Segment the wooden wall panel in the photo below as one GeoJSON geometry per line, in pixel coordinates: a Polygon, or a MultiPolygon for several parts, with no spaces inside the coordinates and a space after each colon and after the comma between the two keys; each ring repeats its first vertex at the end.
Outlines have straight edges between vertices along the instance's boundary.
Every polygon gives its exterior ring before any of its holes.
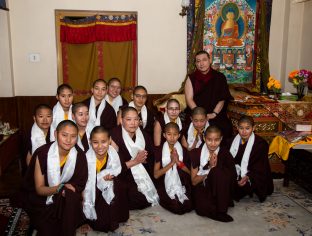
{"type": "Polygon", "coordinates": [[[11,127],[14,128],[18,127],[18,122],[17,105],[17,101],[16,97],[0,97],[0,119],[4,122],[9,122],[11,127]]]}
{"type": "Polygon", "coordinates": [[[55,97],[56,96],[19,96],[18,95],[17,100],[18,122],[18,126],[22,131],[26,131],[30,129],[32,127],[33,121],[33,113],[36,106],[43,103],[51,106],[52,109],[54,105],[55,105],[57,101],[55,97]]]}

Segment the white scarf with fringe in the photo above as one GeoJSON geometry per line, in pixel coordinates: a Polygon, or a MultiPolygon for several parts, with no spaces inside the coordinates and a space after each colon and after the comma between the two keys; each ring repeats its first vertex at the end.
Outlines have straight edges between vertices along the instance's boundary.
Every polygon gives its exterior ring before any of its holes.
{"type": "MultiPolygon", "coordinates": [[[[48,152],[47,159],[47,178],[49,187],[53,187],[58,185],[62,183],[63,184],[67,183],[71,178],[73,176],[76,164],[77,155],[78,153],[75,147],[71,148],[68,154],[67,160],[63,168],[62,174],[59,172],[61,172],[60,163],[59,150],[57,141],[55,141],[50,147],[48,152]]],[[[52,200],[53,195],[47,197],[46,204],[48,205],[53,203],[53,198],[52,200]]]]}
{"type": "MultiPolygon", "coordinates": [[[[255,139],[255,135],[253,131],[252,133],[248,140],[247,145],[244,152],[240,165],[236,164],[235,166],[236,168],[237,176],[245,177],[248,172],[248,165],[251,151],[254,144],[255,139]]],[[[241,142],[241,138],[239,134],[237,134],[234,139],[232,143],[230,148],[230,152],[234,158],[236,157],[239,147],[239,146],[241,142]]]]}
{"type": "MultiPolygon", "coordinates": [[[[130,169],[134,179],[138,187],[138,191],[142,193],[146,197],[147,201],[153,205],[153,206],[158,204],[159,197],[156,189],[149,175],[143,165],[141,163],[134,166],[130,169]]],[[[131,157],[132,160],[137,156],[138,152],[145,149],[145,140],[143,134],[139,127],[136,131],[136,138],[135,143],[132,139],[126,130],[122,127],[122,137],[126,146],[126,147],[132,158],[131,157]]]]}
{"type": "MultiPolygon", "coordinates": [[[[177,196],[182,205],[185,200],[188,200],[187,196],[185,195],[186,191],[185,186],[182,185],[179,174],[178,175],[177,165],[175,164],[174,163],[173,167],[168,170],[165,175],[165,180],[164,178],[166,192],[171,199],[175,199],[175,196],[177,196]]],[[[162,165],[163,167],[167,165],[171,162],[171,159],[170,154],[171,156],[169,145],[167,141],[163,144],[162,153],[162,165]]],[[[175,150],[176,149],[179,156],[179,161],[183,162],[183,150],[181,144],[177,141],[174,146],[175,150]]]]}
{"type": "Polygon", "coordinates": [[[107,164],[106,168],[98,173],[96,173],[96,154],[91,147],[86,154],[88,165],[88,180],[84,191],[83,192],[84,199],[83,204],[83,211],[87,219],[92,220],[96,220],[97,218],[95,207],[96,187],[102,192],[102,196],[109,206],[111,202],[115,197],[114,190],[114,181],[112,180],[108,181],[104,180],[104,176],[109,174],[115,177],[119,175],[121,171],[121,165],[118,153],[112,146],[109,146],[108,151],[107,164]]]}

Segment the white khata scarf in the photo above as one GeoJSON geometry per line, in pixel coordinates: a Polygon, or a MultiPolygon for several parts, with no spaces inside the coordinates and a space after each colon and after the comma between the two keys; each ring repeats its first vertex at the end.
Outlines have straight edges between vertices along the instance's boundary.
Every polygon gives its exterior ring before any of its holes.
{"type": "Polygon", "coordinates": [[[104,99],[103,98],[100,104],[97,113],[96,110],[96,106],[94,96],[92,96],[90,100],[89,111],[89,124],[90,122],[93,126],[98,126],[100,125],[101,115],[103,111],[105,108],[106,104],[106,100],[104,99]]]}
{"type": "MultiPolygon", "coordinates": [[[[159,199],[156,188],[155,187],[151,179],[143,165],[141,163],[132,167],[131,168],[131,172],[136,183],[138,187],[138,191],[145,195],[146,198],[148,202],[152,204],[153,206],[158,204],[158,199],[159,199]]],[[[136,156],[138,152],[145,149],[145,140],[143,134],[139,127],[136,131],[136,138],[135,142],[133,141],[127,131],[122,127],[122,137],[125,143],[126,147],[132,158],[131,157],[132,161],[136,156]]]]}
{"type": "MultiPolygon", "coordinates": [[[[50,134],[50,141],[55,141],[54,132],[55,131],[57,126],[60,122],[64,120],[65,113],[60,103],[58,101],[57,103],[53,108],[53,121],[51,125],[50,134]]],[[[72,120],[72,105],[71,105],[68,112],[68,120],[72,120]]]]}
{"type": "MultiPolygon", "coordinates": [[[[250,137],[249,136],[248,142],[243,155],[240,165],[236,164],[236,171],[238,176],[245,177],[248,172],[248,165],[251,151],[254,144],[255,139],[255,135],[253,131],[250,137]]],[[[237,134],[233,141],[230,150],[231,155],[232,153],[233,158],[235,158],[237,154],[241,140],[241,138],[239,134],[237,134]]]]}
{"type": "MultiPolygon", "coordinates": [[[[182,129],[182,123],[180,117],[177,117],[176,121],[175,122],[179,127],[180,132],[182,129]]],[[[164,113],[164,118],[165,124],[169,123],[170,121],[170,119],[167,112],[164,113]]]]}
{"type": "MultiPolygon", "coordinates": [[[[203,169],[205,165],[209,162],[210,158],[210,153],[207,147],[207,145],[203,145],[201,152],[200,159],[200,163],[199,170],[197,174],[197,175],[201,176],[202,175],[208,175],[210,171],[210,168],[209,168],[205,170],[203,169]]],[[[220,149],[220,147],[218,147],[214,153],[218,155],[218,153],[220,149]]]]}
{"type": "Polygon", "coordinates": [[[116,98],[114,98],[112,102],[109,100],[109,96],[108,93],[105,97],[105,99],[114,109],[116,113],[116,115],[119,110],[120,106],[124,105],[123,104],[122,98],[119,94],[116,98]]]}
{"type": "Polygon", "coordinates": [[[95,203],[96,189],[95,184],[102,193],[102,196],[109,206],[111,202],[115,197],[114,190],[114,181],[106,181],[103,177],[109,174],[115,176],[115,177],[119,175],[121,171],[121,165],[120,160],[118,154],[115,149],[111,146],[109,146],[108,151],[108,157],[107,164],[106,168],[98,173],[96,173],[96,154],[91,147],[86,154],[88,165],[88,180],[84,191],[83,192],[84,199],[83,204],[83,211],[87,219],[92,220],[97,220],[97,215],[95,209],[95,203]]]}
{"type": "MultiPolygon", "coordinates": [[[[182,204],[185,200],[189,200],[185,194],[186,190],[184,185],[183,187],[178,173],[177,166],[176,164],[166,172],[165,177],[165,186],[166,192],[171,199],[175,199],[175,195],[176,195],[182,204]]],[[[163,146],[162,151],[162,165],[163,167],[167,165],[171,162],[170,151],[169,145],[167,141],[166,141],[163,146]]],[[[174,146],[176,149],[179,156],[179,161],[183,161],[183,150],[181,145],[178,141],[174,146]]]]}
{"type": "MultiPolygon", "coordinates": [[[[147,109],[145,105],[141,108],[140,114],[141,113],[142,120],[143,126],[143,128],[145,128],[147,123],[147,109]]],[[[128,106],[131,107],[135,108],[134,102],[132,101],[131,101],[128,106]]]]}
{"type": "MultiPolygon", "coordinates": [[[[60,165],[59,150],[57,141],[55,141],[50,147],[48,152],[47,159],[47,175],[48,183],[49,187],[53,187],[58,185],[62,183],[64,184],[68,182],[71,178],[73,176],[76,164],[77,154],[78,153],[75,147],[71,148],[70,152],[69,152],[67,160],[63,168],[62,174],[60,174],[60,165]]],[[[52,200],[53,195],[49,196],[48,196],[46,201],[46,205],[52,204],[53,202],[53,198],[52,200]]]]}
{"type": "MultiPolygon", "coordinates": [[[[188,132],[187,140],[188,146],[189,148],[193,146],[193,142],[194,143],[196,139],[195,130],[197,131],[194,127],[193,123],[191,123],[189,127],[188,132]]],[[[200,139],[199,139],[196,145],[196,149],[197,148],[202,144],[202,140],[200,139]]],[[[204,126],[204,131],[206,130],[209,125],[209,123],[207,120],[205,127],[204,126]]]]}
{"type": "Polygon", "coordinates": [[[32,148],[31,153],[33,154],[37,148],[41,147],[42,145],[46,144],[46,137],[42,129],[38,127],[37,123],[35,121],[34,123],[31,130],[31,140],[32,148]]]}
{"type": "MultiPolygon", "coordinates": [[[[90,149],[90,136],[91,132],[94,127],[93,123],[88,122],[87,126],[85,130],[85,134],[87,137],[89,149],[90,149]]],[[[78,135],[77,144],[83,151],[85,151],[84,148],[83,143],[82,145],[82,140],[83,136],[81,139],[80,135],[78,135]]]]}

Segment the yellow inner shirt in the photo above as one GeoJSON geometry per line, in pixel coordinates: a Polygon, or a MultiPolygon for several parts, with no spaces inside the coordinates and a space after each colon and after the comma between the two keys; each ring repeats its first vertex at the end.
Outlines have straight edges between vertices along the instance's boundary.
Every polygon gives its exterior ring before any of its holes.
{"type": "Polygon", "coordinates": [[[96,159],[96,170],[98,174],[106,163],[107,161],[107,153],[106,153],[103,159],[103,160],[96,159]]]}
{"type": "Polygon", "coordinates": [[[68,113],[64,113],[64,120],[68,120],[68,113]]]}
{"type": "Polygon", "coordinates": [[[60,162],[60,168],[62,168],[65,164],[68,158],[68,155],[66,155],[64,159],[60,162]]]}

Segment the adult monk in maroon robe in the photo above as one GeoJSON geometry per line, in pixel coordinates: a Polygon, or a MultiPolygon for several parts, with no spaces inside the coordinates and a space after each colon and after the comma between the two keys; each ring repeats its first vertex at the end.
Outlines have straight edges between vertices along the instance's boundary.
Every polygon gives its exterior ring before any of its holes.
{"type": "Polygon", "coordinates": [[[122,110],[121,116],[122,115],[121,125],[115,128],[111,131],[112,145],[115,146],[120,158],[122,170],[120,177],[127,185],[127,189],[126,191],[129,203],[129,209],[143,209],[152,205],[157,205],[158,197],[156,189],[151,179],[153,175],[153,171],[154,159],[152,142],[148,134],[147,134],[139,128],[139,119],[137,110],[132,107],[127,107],[122,110]],[[135,175],[135,170],[138,168],[145,168],[140,170],[140,173],[144,172],[141,177],[145,179],[140,182],[148,183],[148,188],[145,186],[139,187],[135,179],[140,176],[135,175]],[[140,189],[149,189],[146,193],[140,189]]]}
{"type": "Polygon", "coordinates": [[[130,106],[136,108],[138,112],[140,121],[140,126],[142,130],[149,134],[151,138],[153,137],[153,133],[155,118],[153,113],[146,105],[147,100],[148,96],[147,90],[144,86],[138,85],[133,90],[132,98],[133,100],[128,104],[124,105],[118,113],[117,117],[117,121],[119,125],[121,121],[121,110],[126,107],[130,106]]]}
{"type": "Polygon", "coordinates": [[[111,105],[107,102],[104,99],[107,93],[107,85],[106,81],[102,79],[97,79],[99,80],[94,81],[93,85],[91,89],[92,95],[93,96],[83,101],[89,108],[89,114],[92,121],[92,117],[94,117],[94,126],[96,126],[100,125],[109,130],[117,126],[117,119],[115,111],[111,105]],[[99,109],[101,105],[105,107],[104,108],[100,113],[99,109]],[[95,103],[95,109],[92,109],[93,105],[89,103],[93,102],[95,103]],[[95,122],[98,121],[100,122],[95,122]]]}
{"type": "Polygon", "coordinates": [[[227,214],[228,207],[233,204],[232,197],[232,191],[234,187],[236,176],[234,161],[228,150],[223,147],[220,147],[222,137],[220,129],[216,126],[209,126],[206,131],[205,136],[205,144],[200,148],[193,149],[190,153],[191,161],[192,162],[191,175],[193,187],[193,199],[195,211],[198,215],[205,216],[218,221],[225,222],[233,221],[233,218],[227,214]]]}
{"type": "Polygon", "coordinates": [[[37,149],[32,158],[23,184],[21,198],[21,204],[26,211],[30,218],[31,223],[37,231],[39,235],[49,236],[62,235],[66,236],[75,235],[77,227],[82,224],[85,218],[82,209],[82,199],[81,194],[85,187],[88,176],[87,163],[85,155],[79,147],[75,146],[77,141],[78,129],[74,122],[69,120],[65,120],[59,123],[55,132],[56,138],[56,142],[47,144],[37,149]]]}
{"type": "Polygon", "coordinates": [[[229,140],[228,144],[228,148],[234,157],[238,178],[235,190],[234,199],[238,201],[246,195],[252,196],[254,192],[261,202],[265,201],[266,197],[272,194],[274,187],[269,163],[268,154],[269,145],[264,139],[254,133],[254,122],[252,117],[248,116],[242,116],[238,122],[238,134],[229,140]]]}
{"type": "MultiPolygon", "coordinates": [[[[221,73],[215,70],[210,67],[210,58],[209,54],[205,51],[200,51],[196,54],[195,61],[196,69],[189,77],[186,81],[185,86],[185,97],[189,110],[199,106],[205,108],[208,114],[207,115],[210,125],[217,125],[222,131],[223,137],[226,139],[231,137],[233,130],[232,125],[230,120],[227,116],[227,108],[228,102],[232,97],[229,90],[225,76],[221,73]]],[[[191,111],[186,111],[189,113],[191,111]]]]}

